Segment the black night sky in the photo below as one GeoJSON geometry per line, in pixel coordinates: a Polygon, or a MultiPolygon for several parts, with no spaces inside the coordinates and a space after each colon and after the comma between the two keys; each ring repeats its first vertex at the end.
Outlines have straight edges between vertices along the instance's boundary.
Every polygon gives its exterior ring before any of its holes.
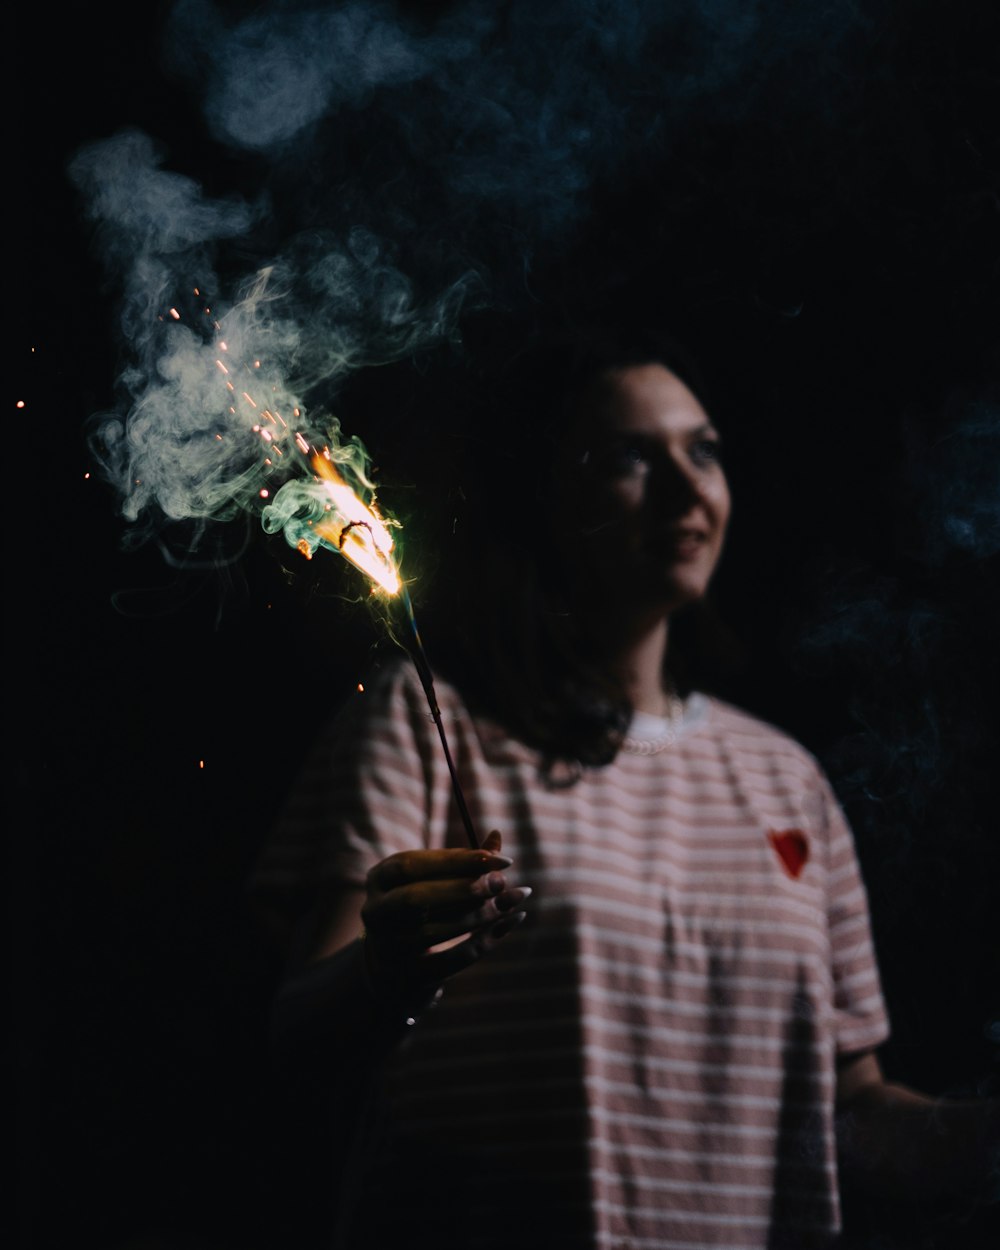
{"type": "MultiPolygon", "coordinates": [[[[822,759],[856,830],[894,1033],[882,1056],[888,1075],[936,1094],[996,1093],[1000,1074],[996,678],[1000,533],[1000,86],[990,0],[874,0],[817,7],[710,0],[697,4],[493,4],[204,4],[190,0],[171,42],[173,4],[19,9],[16,18],[13,280],[6,297],[14,374],[8,508],[8,754],[16,792],[9,841],[21,1239],[25,1247],[101,1246],[103,1250],[303,1250],[314,1245],[312,1217],[296,1204],[319,1141],[288,1109],[269,1064],[265,1022],[281,960],[246,906],[245,879],[311,734],[356,681],[379,637],[337,557],[305,563],[245,518],[214,527],[200,550],[180,558],[184,526],[136,547],[86,442],[90,419],[120,404],[122,282],[67,167],[82,149],[130,130],[154,138],[166,169],[192,180],[207,201],[263,204],[247,231],[222,239],[213,263],[220,294],[275,253],[301,258],[325,236],[374,238],[427,302],[471,273],[471,320],[525,321],[545,307],[645,310],[691,340],[716,386],[737,505],[716,597],[751,658],[730,696],[796,735],[822,759]],[[280,130],[322,63],[295,18],[306,10],[337,14],[348,51],[316,115],[280,130]],[[299,90],[283,95],[271,52],[281,38],[299,90]]],[[[419,534],[446,536],[457,491],[443,442],[470,434],[455,415],[358,404],[358,431],[374,456],[385,506],[419,534]]],[[[848,1199],[845,1250],[975,1250],[989,1241],[987,1214],[848,1199]]],[[[495,437],[499,454],[531,454],[515,416],[495,437]]],[[[379,307],[366,291],[352,333],[379,307]]]]}

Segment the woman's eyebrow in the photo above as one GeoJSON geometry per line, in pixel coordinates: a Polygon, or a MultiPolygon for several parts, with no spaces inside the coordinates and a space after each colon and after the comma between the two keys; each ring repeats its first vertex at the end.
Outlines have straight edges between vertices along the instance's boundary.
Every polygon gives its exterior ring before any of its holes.
{"type": "MultiPolygon", "coordinates": [[[[632,444],[660,445],[662,436],[646,429],[625,429],[607,433],[602,442],[607,445],[614,445],[625,442],[632,444]]],[[[721,436],[717,428],[708,421],[678,433],[676,437],[683,440],[693,440],[711,437],[721,442],[721,436]]]]}

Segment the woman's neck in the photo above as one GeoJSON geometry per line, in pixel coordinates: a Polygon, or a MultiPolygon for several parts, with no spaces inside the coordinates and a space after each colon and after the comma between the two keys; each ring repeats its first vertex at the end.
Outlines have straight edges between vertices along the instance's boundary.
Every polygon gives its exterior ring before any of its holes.
{"type": "Polygon", "coordinates": [[[624,693],[635,710],[663,716],[668,710],[668,701],[664,686],[664,667],[667,651],[669,628],[669,617],[661,616],[631,629],[617,640],[610,652],[611,668],[621,682],[624,693]]]}

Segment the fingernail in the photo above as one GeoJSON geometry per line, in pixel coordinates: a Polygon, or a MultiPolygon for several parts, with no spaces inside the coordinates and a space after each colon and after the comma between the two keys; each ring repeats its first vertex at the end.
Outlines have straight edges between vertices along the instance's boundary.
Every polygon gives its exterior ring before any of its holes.
{"type": "Polygon", "coordinates": [[[493,853],[482,857],[482,862],[485,867],[494,868],[509,868],[514,862],[512,858],[502,854],[493,853]]]}
{"type": "Polygon", "coordinates": [[[519,911],[503,918],[494,925],[490,931],[491,936],[498,938],[505,935],[519,925],[525,920],[527,913],[524,911],[519,911]]]}
{"type": "Polygon", "coordinates": [[[511,890],[496,900],[496,907],[503,912],[518,906],[530,897],[532,893],[532,887],[522,886],[511,890]]]}
{"type": "Polygon", "coordinates": [[[485,879],[490,894],[499,894],[504,888],[506,883],[502,872],[490,872],[485,879]]]}

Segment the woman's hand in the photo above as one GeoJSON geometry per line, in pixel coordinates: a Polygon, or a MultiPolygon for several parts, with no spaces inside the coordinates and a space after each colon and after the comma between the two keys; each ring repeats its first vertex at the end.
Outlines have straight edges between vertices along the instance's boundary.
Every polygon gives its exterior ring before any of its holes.
{"type": "Polygon", "coordinates": [[[501,853],[501,835],[493,830],[479,850],[451,849],[400,852],[383,860],[368,872],[365,902],[362,907],[365,959],[373,990],[382,1001],[404,1004],[424,1003],[432,999],[443,981],[479,959],[525,918],[524,904],[532,891],[527,887],[509,887],[503,874],[513,861],[501,853]]]}

